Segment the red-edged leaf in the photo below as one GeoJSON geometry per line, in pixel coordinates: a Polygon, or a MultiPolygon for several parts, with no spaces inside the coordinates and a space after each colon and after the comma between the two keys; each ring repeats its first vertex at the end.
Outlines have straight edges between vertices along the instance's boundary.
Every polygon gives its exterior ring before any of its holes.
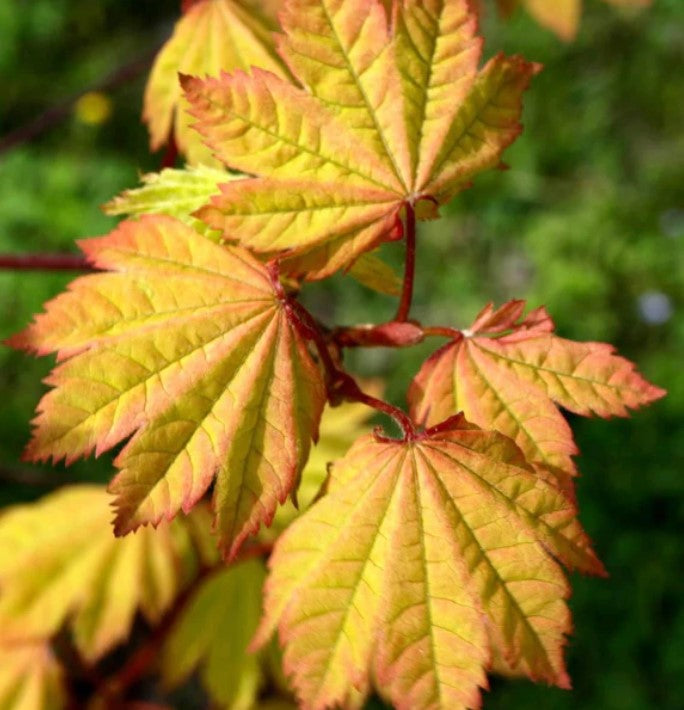
{"type": "Polygon", "coordinates": [[[98,454],[135,434],[114,461],[121,470],[110,486],[116,496],[116,530],[120,535],[146,523],[155,524],[195,505],[215,479],[214,504],[221,547],[234,554],[243,539],[273,517],[276,506],[294,490],[317,428],[325,398],[323,379],[266,268],[242,249],[216,245],[180,222],[167,217],[144,217],[135,222],[125,222],[108,236],[80,243],[91,264],[109,271],[75,280],[68,292],[54,299],[32,325],[11,340],[11,344],[40,353],[56,351],[62,362],[46,380],[53,388],[42,400],[27,454],[32,460],[74,458],[94,451],[98,454]]]}
{"type": "Polygon", "coordinates": [[[465,186],[476,173],[499,164],[501,153],[520,132],[521,96],[538,67],[518,58],[495,57],[478,73],[482,42],[475,36],[476,20],[467,0],[407,0],[393,4],[391,31],[384,2],[377,0],[285,0],[281,17],[284,34],[278,40],[279,52],[303,88],[299,88],[267,72],[256,70],[249,75],[239,72],[206,79],[185,77],[183,83],[198,129],[212,150],[228,166],[256,177],[230,183],[196,214],[226,237],[265,255],[282,254],[284,269],[309,279],[319,279],[351,264],[362,253],[397,235],[396,224],[404,203],[432,204],[428,217],[465,186]]]}
{"type": "Polygon", "coordinates": [[[319,709],[345,705],[353,689],[368,689],[372,675],[378,679],[380,689],[398,709],[442,708],[451,710],[480,707],[479,688],[487,686],[484,671],[491,660],[493,643],[515,671],[565,687],[569,684],[562,657],[566,634],[570,631],[570,616],[564,601],[569,588],[551,553],[573,568],[593,555],[588,540],[576,520],[574,508],[559,491],[530,472],[520,450],[506,436],[473,428],[461,417],[452,419],[414,441],[402,442],[363,436],[333,468],[327,494],[285,531],[274,547],[266,589],[265,616],[255,642],[263,643],[277,625],[285,648],[284,662],[304,708],[319,709]]]}
{"type": "Polygon", "coordinates": [[[664,391],[646,382],[636,371],[633,364],[615,354],[611,346],[600,343],[578,343],[554,335],[554,325],[544,308],[536,309],[522,319],[524,301],[511,301],[495,311],[489,304],[478,316],[470,329],[462,331],[462,335],[436,352],[424,365],[412,384],[409,394],[412,415],[419,421],[429,426],[461,410],[468,419],[485,428],[493,428],[513,438],[531,462],[559,481],[567,491],[570,484],[566,477],[577,474],[571,456],[577,453],[570,428],[554,403],[580,415],[627,416],[627,408],[637,408],[663,396],[664,391]]]}

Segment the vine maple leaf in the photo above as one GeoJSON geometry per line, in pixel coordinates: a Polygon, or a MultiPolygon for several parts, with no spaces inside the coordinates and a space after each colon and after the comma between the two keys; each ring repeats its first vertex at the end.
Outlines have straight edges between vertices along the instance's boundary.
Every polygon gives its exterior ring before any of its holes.
{"type": "Polygon", "coordinates": [[[287,78],[287,70],[275,52],[270,35],[276,24],[264,14],[256,12],[239,0],[201,0],[192,4],[175,26],[173,34],[157,55],[145,90],[143,117],[149,126],[151,151],[163,146],[172,134],[180,152],[186,155],[189,163],[194,164],[216,162],[195,131],[190,129],[186,103],[178,82],[178,72],[213,75],[222,70],[247,69],[253,64],[287,78]]]}
{"type": "Polygon", "coordinates": [[[67,622],[71,627],[75,644],[83,658],[90,662],[97,660],[128,636],[138,609],[154,625],[194,574],[200,561],[199,548],[194,542],[195,527],[186,520],[178,520],[155,531],[148,529],[124,539],[116,539],[111,532],[110,498],[102,486],[70,486],[44,497],[36,503],[14,506],[3,511],[0,520],[0,646],[49,639],[67,622]]]}
{"type": "Polygon", "coordinates": [[[482,43],[476,35],[476,18],[467,0],[405,0],[395,3],[391,29],[380,0],[286,0],[280,17],[284,34],[278,38],[278,51],[302,86],[298,87],[261,69],[204,79],[184,75],[182,82],[197,128],[217,157],[231,168],[257,177],[223,184],[221,194],[197,213],[207,224],[258,253],[284,256],[283,269],[308,279],[320,279],[349,264],[382,241],[396,238],[401,210],[416,207],[419,217],[434,216],[435,209],[463,189],[477,172],[499,164],[501,153],[520,133],[521,95],[538,67],[518,57],[495,56],[478,72],[482,43]]]}
{"type": "Polygon", "coordinates": [[[479,708],[479,688],[484,686],[494,643],[510,666],[531,677],[564,687],[568,685],[562,651],[571,621],[565,602],[569,587],[553,555],[570,567],[591,571],[601,567],[575,517],[575,508],[559,491],[532,473],[514,442],[498,433],[478,430],[458,415],[410,441],[392,441],[369,435],[361,438],[332,470],[328,493],[285,531],[276,543],[265,590],[265,615],[255,641],[263,644],[277,624],[285,647],[284,663],[305,708],[320,709],[343,705],[354,689],[368,689],[371,677],[376,677],[380,688],[398,709],[446,708],[479,708]]]}
{"type": "Polygon", "coordinates": [[[266,268],[242,248],[218,246],[177,220],[159,216],[124,223],[107,236],[79,243],[92,265],[111,271],[74,280],[69,291],[53,300],[26,330],[11,339],[9,344],[42,353],[56,351],[61,362],[46,381],[54,388],[42,399],[27,457],[34,460],[66,458],[69,462],[94,450],[98,454],[135,434],[114,461],[121,470],[109,486],[116,495],[115,531],[121,535],[145,523],[156,524],[181,510],[189,511],[216,479],[213,497],[220,547],[233,556],[244,538],[272,519],[277,504],[293,492],[317,430],[326,395],[321,372],[309,354],[281,288],[266,268]]]}
{"type": "Polygon", "coordinates": [[[575,342],[555,336],[553,322],[544,308],[538,308],[522,318],[525,301],[509,301],[497,311],[490,304],[479,313],[472,326],[431,356],[424,364],[412,384],[408,395],[412,416],[428,427],[460,411],[470,420],[485,429],[495,429],[513,438],[526,456],[539,470],[555,479],[569,492],[572,486],[568,478],[576,475],[576,468],[571,456],[578,453],[569,426],[554,403],[578,415],[627,416],[627,408],[637,408],[662,397],[665,391],[645,381],[636,371],[632,363],[614,354],[614,348],[608,344],[575,342]]]}

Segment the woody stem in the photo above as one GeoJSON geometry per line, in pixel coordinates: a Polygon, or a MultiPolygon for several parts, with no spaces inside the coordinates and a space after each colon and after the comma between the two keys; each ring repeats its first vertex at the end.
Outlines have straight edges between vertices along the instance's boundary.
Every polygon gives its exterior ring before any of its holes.
{"type": "Polygon", "coordinates": [[[404,222],[404,227],[406,243],[405,268],[401,298],[395,318],[395,322],[404,322],[408,320],[412,301],[415,272],[416,244],[416,221],[415,210],[412,204],[408,202],[405,205],[406,214],[404,222]]]}

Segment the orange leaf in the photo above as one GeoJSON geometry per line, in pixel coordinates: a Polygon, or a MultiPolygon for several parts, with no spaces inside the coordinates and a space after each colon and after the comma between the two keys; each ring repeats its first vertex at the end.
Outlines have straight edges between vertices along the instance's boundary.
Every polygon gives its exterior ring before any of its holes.
{"type": "Polygon", "coordinates": [[[533,311],[522,319],[523,301],[511,301],[495,311],[491,304],[483,310],[469,329],[462,331],[462,335],[436,352],[424,365],[412,384],[409,395],[412,414],[417,420],[429,426],[460,411],[470,420],[482,427],[495,429],[513,438],[531,462],[560,483],[567,492],[572,488],[566,477],[576,475],[576,469],[571,457],[577,453],[570,428],[554,403],[580,415],[627,416],[627,409],[642,406],[664,395],[664,391],[648,383],[636,372],[633,364],[615,354],[611,346],[599,343],[580,343],[562,339],[554,334],[554,325],[543,307],[533,311]]]}
{"type": "Polygon", "coordinates": [[[26,330],[10,340],[13,345],[41,353],[56,351],[61,362],[46,381],[54,388],[42,399],[27,456],[33,460],[66,458],[68,462],[95,449],[96,455],[134,435],[114,461],[121,470],[109,488],[117,494],[115,530],[121,535],[145,523],[156,524],[192,507],[203,496],[216,477],[214,504],[221,547],[234,554],[244,538],[272,519],[278,501],[282,503],[295,487],[317,429],[325,397],[322,377],[289,313],[279,284],[274,284],[266,268],[241,248],[218,246],[174,218],[142,217],[139,221],[123,223],[107,237],[80,242],[91,264],[108,272],[76,279],[68,292],[54,299],[26,330]]]}
{"type": "Polygon", "coordinates": [[[183,84],[198,130],[216,155],[229,167],[256,177],[227,184],[197,215],[229,241],[236,241],[263,255],[283,255],[283,266],[289,273],[313,280],[348,266],[382,241],[396,238],[399,213],[405,203],[445,204],[480,171],[499,165],[501,153],[520,133],[521,96],[538,67],[517,57],[496,56],[478,73],[482,41],[475,36],[476,18],[467,0],[405,0],[394,4],[391,32],[385,5],[378,0],[285,0],[281,16],[284,33],[276,45],[302,89],[266,71],[236,72],[215,78],[184,77],[183,84]]]}
{"type": "Polygon", "coordinates": [[[499,434],[475,429],[461,417],[454,417],[408,443],[364,435],[333,468],[327,494],[289,527],[276,543],[266,586],[265,616],[255,642],[263,644],[277,624],[285,648],[284,663],[305,708],[318,709],[344,705],[353,688],[368,689],[372,675],[396,708],[477,708],[494,645],[512,668],[533,678],[568,687],[563,660],[564,635],[570,632],[570,617],[565,602],[569,586],[551,554],[572,567],[593,554],[588,540],[576,520],[574,507],[554,488],[532,474],[514,442],[499,434]]]}

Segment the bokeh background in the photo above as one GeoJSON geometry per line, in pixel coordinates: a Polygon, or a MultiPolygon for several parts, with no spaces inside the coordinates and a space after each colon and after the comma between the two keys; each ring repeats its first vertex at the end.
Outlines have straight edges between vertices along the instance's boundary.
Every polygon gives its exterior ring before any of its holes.
{"type": "MultiPolygon", "coordinates": [[[[505,156],[511,170],[483,175],[445,211],[445,219],[421,226],[414,314],[428,322],[465,327],[484,303],[523,296],[534,306],[546,303],[563,337],[611,342],[651,380],[669,390],[669,397],[629,419],[608,421],[571,419],[581,450],[580,515],[611,575],[608,580],[572,577],[575,630],[567,654],[575,688],[571,693],[528,683],[494,680],[484,705],[489,710],[538,707],[555,710],[676,710],[684,708],[684,554],[681,547],[684,504],[684,3],[680,0],[658,0],[644,13],[619,12],[598,0],[587,0],[579,38],[565,45],[520,12],[504,24],[490,11],[484,21],[487,52],[517,52],[546,65],[527,96],[524,134],[505,156]]],[[[139,121],[146,58],[169,35],[179,4],[168,0],[0,0],[0,252],[74,251],[74,239],[106,232],[115,224],[97,206],[159,166],[160,156],[148,155],[146,131],[139,121]],[[48,110],[42,130],[28,141],[29,127],[48,110]]],[[[111,459],[81,462],[68,469],[30,466],[19,460],[48,365],[2,348],[0,358],[0,505],[37,497],[69,480],[108,480],[111,459]]],[[[386,320],[395,304],[340,276],[306,290],[305,301],[327,322],[348,323],[386,320]]],[[[0,338],[17,330],[72,277],[64,274],[0,272],[0,338]]],[[[348,363],[357,373],[387,378],[389,398],[403,404],[405,386],[435,342],[402,352],[379,350],[352,353],[348,363]]],[[[396,245],[386,247],[386,258],[401,263],[396,245]]]]}

